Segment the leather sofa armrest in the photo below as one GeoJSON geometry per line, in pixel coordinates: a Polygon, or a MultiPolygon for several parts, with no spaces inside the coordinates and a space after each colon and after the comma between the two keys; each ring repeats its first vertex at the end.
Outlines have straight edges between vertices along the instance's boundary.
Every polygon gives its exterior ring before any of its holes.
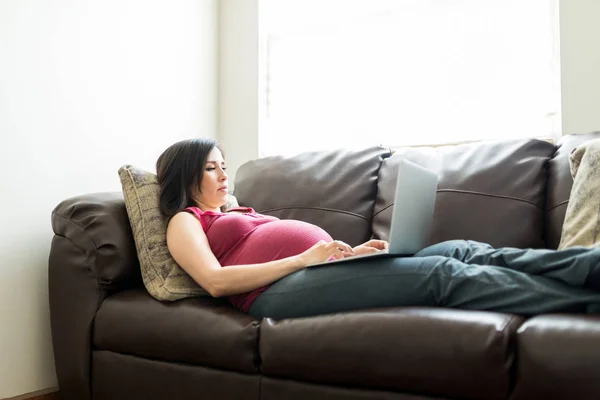
{"type": "Polygon", "coordinates": [[[53,237],[49,259],[49,298],[51,330],[56,372],[62,400],[91,400],[90,381],[91,346],[92,340],[91,335],[94,317],[101,303],[109,293],[100,288],[97,278],[87,262],[87,255],[67,238],[57,235],[53,237]]]}
{"type": "Polygon", "coordinates": [[[108,290],[121,290],[142,285],[141,274],[135,244],[122,193],[114,192],[106,192],[83,195],[66,199],[56,206],[52,213],[52,227],[55,234],[66,238],[84,254],[86,264],[93,272],[101,288],[108,290]]]}
{"type": "Polygon", "coordinates": [[[56,369],[62,400],[90,400],[90,370],[93,324],[96,313],[104,299],[111,293],[133,287],[143,287],[134,243],[123,199],[122,193],[98,193],[74,197],[61,202],[52,212],[52,225],[55,235],[52,241],[49,259],[49,295],[51,330],[56,369]]]}

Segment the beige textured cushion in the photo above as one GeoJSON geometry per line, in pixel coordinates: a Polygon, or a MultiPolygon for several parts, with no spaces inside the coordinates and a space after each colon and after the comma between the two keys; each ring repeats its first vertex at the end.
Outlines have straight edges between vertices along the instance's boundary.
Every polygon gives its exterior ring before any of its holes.
{"type": "MultiPolygon", "coordinates": [[[[179,266],[171,256],[167,247],[166,236],[166,231],[168,219],[161,215],[159,208],[159,187],[156,174],[142,170],[130,165],[125,165],[118,170],[123,191],[125,203],[133,234],[141,269],[142,278],[147,291],[156,299],[164,301],[172,301],[195,296],[210,296],[207,292],[202,288],[179,266]]],[[[229,202],[221,208],[224,210],[238,206],[235,197],[229,195],[229,202]]]]}
{"type": "Polygon", "coordinates": [[[558,249],[562,249],[577,246],[593,247],[600,244],[600,139],[593,139],[582,144],[572,151],[569,158],[571,173],[574,180],[570,195],[562,230],[561,239],[558,249]]]}

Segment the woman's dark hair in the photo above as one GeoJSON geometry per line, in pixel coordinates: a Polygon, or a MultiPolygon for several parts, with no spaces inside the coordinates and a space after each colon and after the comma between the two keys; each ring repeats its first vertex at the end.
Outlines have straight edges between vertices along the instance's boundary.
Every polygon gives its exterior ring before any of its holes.
{"type": "Polygon", "coordinates": [[[194,186],[199,188],[208,155],[215,147],[222,151],[217,140],[200,138],[180,141],[167,148],[159,157],[156,164],[157,177],[160,188],[159,206],[162,214],[167,217],[171,217],[188,207],[194,205],[191,190],[194,186]]]}

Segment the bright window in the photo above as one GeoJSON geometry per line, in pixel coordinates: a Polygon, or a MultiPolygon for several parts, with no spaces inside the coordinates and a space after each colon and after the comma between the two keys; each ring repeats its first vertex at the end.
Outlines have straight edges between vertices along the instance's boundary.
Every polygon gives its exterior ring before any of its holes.
{"type": "Polygon", "coordinates": [[[389,146],[442,144],[484,139],[500,139],[520,137],[557,137],[560,129],[560,87],[557,4],[553,0],[260,0],[259,21],[260,155],[289,154],[306,150],[378,144],[389,146]]]}

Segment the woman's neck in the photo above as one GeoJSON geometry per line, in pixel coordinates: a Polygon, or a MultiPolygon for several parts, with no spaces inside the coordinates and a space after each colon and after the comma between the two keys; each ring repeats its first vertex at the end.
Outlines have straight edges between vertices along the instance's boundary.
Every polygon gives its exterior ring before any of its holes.
{"type": "Polygon", "coordinates": [[[196,206],[202,210],[204,212],[208,211],[217,212],[221,212],[221,211],[220,207],[212,207],[206,204],[199,201],[196,201],[196,206]]]}

